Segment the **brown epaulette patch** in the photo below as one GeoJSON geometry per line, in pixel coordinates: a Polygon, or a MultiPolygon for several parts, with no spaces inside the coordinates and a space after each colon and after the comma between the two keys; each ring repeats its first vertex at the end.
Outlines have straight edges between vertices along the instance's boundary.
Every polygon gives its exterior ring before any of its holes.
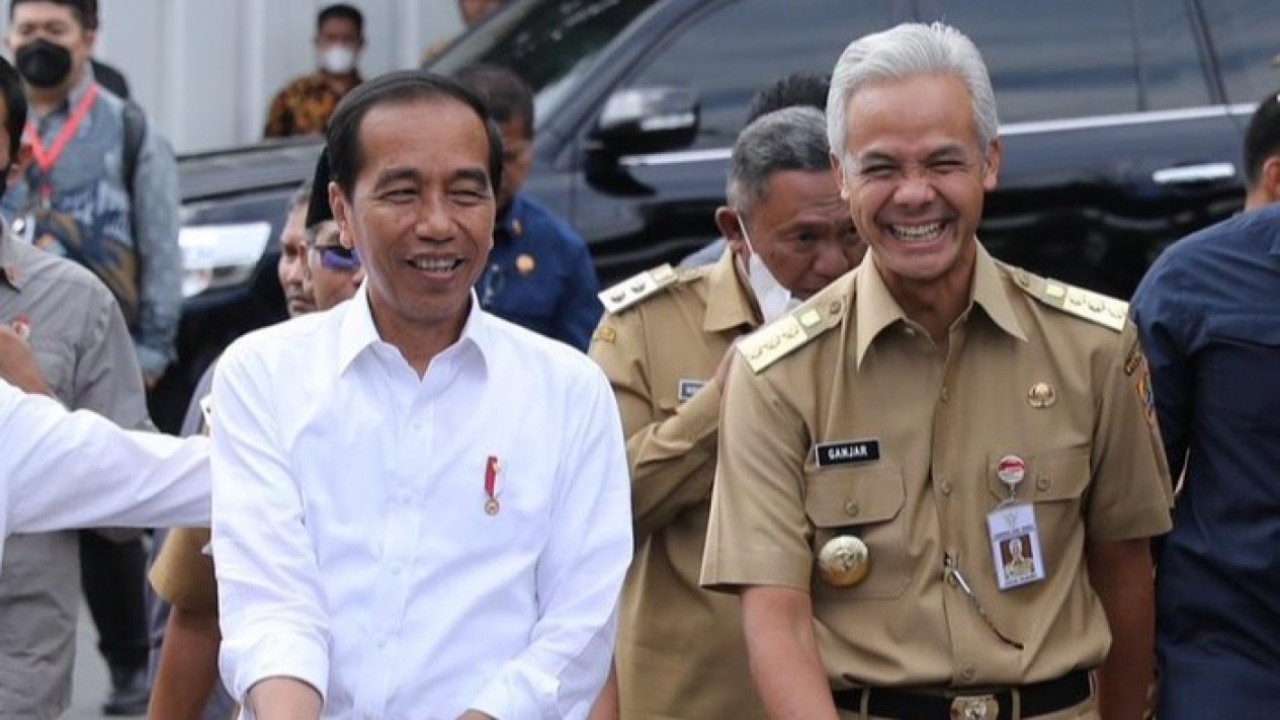
{"type": "Polygon", "coordinates": [[[1115,298],[1055,281],[1040,278],[1020,269],[1011,269],[1016,284],[1029,295],[1041,303],[1118,332],[1123,330],[1128,314],[1128,304],[1115,298]]]}
{"type": "Polygon", "coordinates": [[[840,323],[844,306],[843,301],[819,296],[765,326],[738,342],[737,347],[753,372],[757,374],[840,323]]]}
{"type": "Polygon", "coordinates": [[[626,309],[644,300],[677,283],[681,275],[667,263],[658,267],[640,273],[601,292],[597,295],[608,313],[616,313],[626,309]]]}

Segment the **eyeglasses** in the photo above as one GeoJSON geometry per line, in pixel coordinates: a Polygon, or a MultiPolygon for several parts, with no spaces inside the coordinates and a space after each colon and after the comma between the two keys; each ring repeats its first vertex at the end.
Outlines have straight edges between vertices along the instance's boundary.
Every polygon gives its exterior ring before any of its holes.
{"type": "Polygon", "coordinates": [[[339,245],[329,245],[325,246],[316,246],[311,249],[320,254],[321,266],[328,270],[346,272],[353,272],[361,268],[361,262],[357,252],[353,249],[349,249],[339,245]]]}

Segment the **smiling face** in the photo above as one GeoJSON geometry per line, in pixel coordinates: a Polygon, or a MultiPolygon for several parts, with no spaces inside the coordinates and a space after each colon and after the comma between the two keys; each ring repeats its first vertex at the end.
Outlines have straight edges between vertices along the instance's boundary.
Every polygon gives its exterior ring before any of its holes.
{"type": "Polygon", "coordinates": [[[489,145],[482,119],[468,106],[446,97],[388,102],[372,107],[363,118],[358,132],[360,166],[349,198],[336,183],[329,186],[342,245],[357,248],[366,273],[370,307],[382,338],[404,350],[442,337],[446,344],[457,338],[468,312],[471,289],[483,270],[492,244],[495,204],[488,171],[489,145]]]}
{"type": "Polygon", "coordinates": [[[918,75],[901,79],[878,82],[857,90],[848,101],[846,123],[846,157],[836,162],[841,189],[861,236],[869,243],[874,261],[891,292],[917,285],[940,284],[967,290],[976,253],[975,233],[981,219],[984,194],[995,187],[1000,161],[999,141],[983,149],[964,81],[953,75],[918,75]]]}

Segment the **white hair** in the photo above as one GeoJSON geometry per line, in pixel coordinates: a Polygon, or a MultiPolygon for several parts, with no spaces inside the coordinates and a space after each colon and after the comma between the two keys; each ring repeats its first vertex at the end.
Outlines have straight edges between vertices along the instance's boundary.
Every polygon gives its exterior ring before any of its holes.
{"type": "Polygon", "coordinates": [[[932,74],[954,75],[964,81],[971,98],[971,107],[982,150],[986,150],[998,135],[998,121],[994,93],[985,64],[977,48],[969,38],[953,27],[937,22],[931,24],[905,23],[885,31],[864,36],[854,41],[843,51],[833,71],[826,112],[828,140],[833,154],[839,158],[846,158],[846,111],[849,100],[861,87],[880,81],[932,74]]]}

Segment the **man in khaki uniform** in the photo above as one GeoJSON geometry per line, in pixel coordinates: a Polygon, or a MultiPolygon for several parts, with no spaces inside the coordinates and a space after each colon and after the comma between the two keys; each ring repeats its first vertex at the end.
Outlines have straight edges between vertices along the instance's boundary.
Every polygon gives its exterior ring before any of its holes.
{"type": "Polygon", "coordinates": [[[646,273],[600,294],[609,311],[595,333],[590,352],[611,380],[622,413],[632,477],[637,551],[624,594],[617,661],[622,718],[764,718],[765,714],[748,676],[738,599],[706,592],[698,584],[715,463],[723,375],[735,339],[785,310],[792,296],[801,301],[854,267],[864,252],[829,169],[829,152],[822,113],[814,108],[787,108],[761,117],[743,130],[734,148],[727,191],[730,206],[718,209],[716,220],[730,246],[715,265],[677,273],[668,267],[646,273]]]}
{"type": "Polygon", "coordinates": [[[720,452],[702,578],[706,586],[740,592],[752,673],[772,718],[1140,718],[1151,669],[1153,622],[1149,537],[1168,531],[1171,492],[1146,390],[1146,367],[1123,303],[1040,279],[994,261],[975,239],[984,193],[995,186],[1001,157],[993,92],[979,53],[966,37],[946,26],[906,25],[855,41],[836,65],[827,120],[839,184],[871,258],[855,271],[739,345],[726,390],[720,452]],[[998,551],[1017,537],[1035,566],[1021,578],[1006,572],[998,551]]]}

